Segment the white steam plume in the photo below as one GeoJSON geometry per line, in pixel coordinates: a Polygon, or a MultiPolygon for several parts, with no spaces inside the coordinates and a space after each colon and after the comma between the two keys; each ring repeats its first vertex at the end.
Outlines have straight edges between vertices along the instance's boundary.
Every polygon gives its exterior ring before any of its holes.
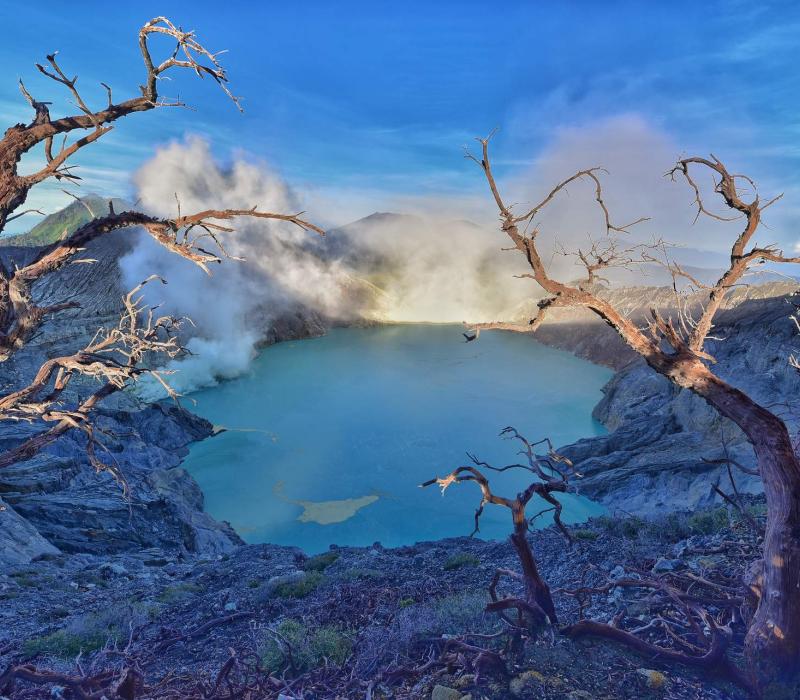
{"type": "Polygon", "coordinates": [[[506,244],[498,230],[461,220],[443,220],[420,215],[375,214],[331,233],[330,244],[352,267],[386,292],[385,318],[402,322],[451,322],[493,320],[510,306],[529,296],[534,290],[529,280],[516,279],[513,275],[524,270],[524,259],[500,248],[506,244]]]}
{"type": "MultiPolygon", "coordinates": [[[[214,269],[211,278],[190,262],[170,254],[142,233],[133,251],[120,260],[124,283],[129,288],[155,272],[169,283],[146,289],[149,303],[162,303],[163,311],[190,318],[195,327],[187,346],[194,355],[173,364],[179,371],[170,380],[178,391],[185,391],[244,372],[271,321],[301,304],[332,318],[345,317],[352,312],[344,306],[349,279],[340,264],[321,261],[314,253],[315,235],[281,222],[242,218],[235,222],[235,233],[224,234],[224,246],[230,255],[245,258],[245,263],[228,259],[214,269]]],[[[238,158],[229,169],[224,169],[213,159],[207,143],[196,138],[159,149],[154,157],[134,176],[143,210],[162,216],[175,216],[178,204],[185,213],[211,208],[247,209],[255,205],[262,211],[288,212],[300,210],[296,196],[275,173],[238,158]]]]}
{"type": "MultiPolygon", "coordinates": [[[[607,170],[599,175],[603,185],[603,196],[615,224],[620,225],[645,217],[650,219],[632,228],[629,234],[614,234],[624,241],[647,244],[659,238],[671,244],[689,248],[685,255],[679,248],[670,251],[685,264],[711,268],[726,262],[717,253],[730,246],[732,226],[703,216],[694,224],[693,194],[682,177],[676,177],[675,182],[665,175],[675,164],[681,152],[670,136],[637,115],[622,115],[587,126],[562,128],[556,131],[553,139],[537,157],[530,169],[507,183],[506,200],[521,202],[516,208],[523,212],[526,204],[538,203],[558,183],[578,171],[598,166],[607,170]]],[[[594,200],[594,183],[587,180],[571,184],[546,207],[537,220],[541,227],[540,250],[549,253],[557,243],[569,251],[587,247],[590,237],[597,239],[603,234],[602,212],[594,200]]],[[[574,259],[555,256],[552,268],[561,279],[575,278],[583,272],[574,259]]],[[[710,208],[720,211],[719,198],[708,188],[705,201],[710,208]]],[[[628,283],[647,283],[642,278],[628,278],[628,283]]]]}

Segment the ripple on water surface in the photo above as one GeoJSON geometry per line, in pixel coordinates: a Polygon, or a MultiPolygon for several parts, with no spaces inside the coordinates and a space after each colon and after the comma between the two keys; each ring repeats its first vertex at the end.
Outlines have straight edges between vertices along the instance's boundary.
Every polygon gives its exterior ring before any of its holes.
{"type": "MultiPolygon", "coordinates": [[[[478,342],[464,343],[458,326],[407,325],[359,329],[337,329],[320,338],[282,343],[267,349],[256,359],[248,375],[193,394],[195,411],[226,431],[193,446],[185,465],[204,490],[206,509],[216,518],[229,521],[246,541],[297,545],[312,553],[334,545],[366,545],[377,541],[390,546],[469,533],[479,493],[474,484],[455,484],[443,497],[436,488],[419,489],[417,484],[467,462],[465,451],[497,465],[518,461],[514,444],[497,438],[500,429],[511,424],[532,440],[548,436],[557,445],[604,432],[590,414],[612,372],[521,336],[504,333],[484,333],[478,342]]],[[[481,519],[481,537],[500,538],[509,534],[509,511],[490,505],[481,519]]],[[[579,521],[601,511],[597,505],[576,496],[565,496],[565,521],[579,521]]],[[[494,491],[513,495],[526,482],[524,473],[492,475],[494,491]]],[[[541,509],[536,501],[529,508],[531,515],[541,509]]]]}

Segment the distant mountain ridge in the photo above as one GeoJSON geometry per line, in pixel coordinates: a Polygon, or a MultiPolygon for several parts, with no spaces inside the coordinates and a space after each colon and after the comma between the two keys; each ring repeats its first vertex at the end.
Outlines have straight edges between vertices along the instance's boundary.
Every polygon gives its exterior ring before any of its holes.
{"type": "Polygon", "coordinates": [[[7,235],[0,237],[0,246],[6,247],[10,246],[29,247],[47,245],[62,239],[93,218],[91,211],[95,217],[105,215],[108,211],[109,201],[113,202],[116,211],[123,211],[130,206],[126,201],[116,198],[110,199],[90,194],[78,200],[74,201],[64,208],[47,216],[29,231],[21,234],[7,235]]]}
{"type": "MultiPolygon", "coordinates": [[[[390,230],[392,235],[405,229],[412,231],[426,226],[426,220],[415,214],[392,212],[375,212],[357,220],[331,229],[320,245],[316,240],[310,247],[326,257],[346,260],[364,272],[364,267],[384,268],[387,262],[379,245],[365,245],[365,236],[375,243],[390,230]]],[[[101,216],[108,212],[109,200],[118,212],[131,207],[130,203],[118,198],[111,199],[92,194],[88,195],[45,217],[29,231],[21,234],[0,235],[0,247],[32,247],[48,245],[65,237],[92,218],[90,211],[96,216],[101,216]]],[[[704,283],[715,282],[720,273],[727,265],[727,254],[678,246],[668,248],[670,257],[696,278],[704,283]]],[[[611,270],[605,273],[613,287],[644,286],[671,286],[672,280],[667,269],[655,264],[640,265],[632,270],[611,270]]],[[[445,227],[455,229],[461,227],[478,231],[482,227],[466,218],[440,222],[445,227]]],[[[764,269],[757,283],[772,282],[785,277],[764,269]]]]}

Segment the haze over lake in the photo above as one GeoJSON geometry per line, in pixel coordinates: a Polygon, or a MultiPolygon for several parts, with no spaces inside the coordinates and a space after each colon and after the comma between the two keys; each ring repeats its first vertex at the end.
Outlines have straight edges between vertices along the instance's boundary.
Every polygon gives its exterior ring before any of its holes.
{"type": "MultiPolygon", "coordinates": [[[[210,515],[230,522],[245,540],[299,546],[310,553],[325,550],[331,545],[367,545],[379,540],[385,547],[469,534],[480,495],[475,484],[455,484],[443,497],[437,488],[418,489],[421,482],[468,462],[465,451],[498,466],[518,461],[514,444],[497,438],[501,429],[511,424],[533,441],[548,436],[557,446],[604,432],[590,414],[612,372],[516,334],[484,333],[477,342],[464,343],[459,325],[401,325],[370,328],[335,329],[322,338],[280,343],[263,351],[245,376],[193,394],[193,410],[227,431],[194,445],[184,465],[201,485],[210,515]]],[[[481,520],[481,537],[504,538],[510,531],[509,511],[489,506],[481,520]]],[[[577,495],[563,497],[565,521],[578,522],[602,509],[577,495]]],[[[513,496],[527,481],[522,471],[491,476],[494,491],[513,496]]],[[[531,502],[530,515],[545,507],[544,502],[531,502]]],[[[538,521],[548,525],[549,514],[538,521]]]]}

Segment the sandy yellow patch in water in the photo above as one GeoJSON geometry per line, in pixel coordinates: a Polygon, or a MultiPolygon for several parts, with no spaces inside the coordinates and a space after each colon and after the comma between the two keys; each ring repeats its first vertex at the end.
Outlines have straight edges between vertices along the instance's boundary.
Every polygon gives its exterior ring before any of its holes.
{"type": "Polygon", "coordinates": [[[301,522],[312,522],[323,525],[332,524],[342,522],[354,516],[358,511],[379,499],[378,495],[368,495],[356,498],[325,501],[314,501],[290,499],[283,494],[284,482],[277,482],[273,490],[275,495],[285,501],[302,507],[303,511],[296,519],[301,522]]]}

